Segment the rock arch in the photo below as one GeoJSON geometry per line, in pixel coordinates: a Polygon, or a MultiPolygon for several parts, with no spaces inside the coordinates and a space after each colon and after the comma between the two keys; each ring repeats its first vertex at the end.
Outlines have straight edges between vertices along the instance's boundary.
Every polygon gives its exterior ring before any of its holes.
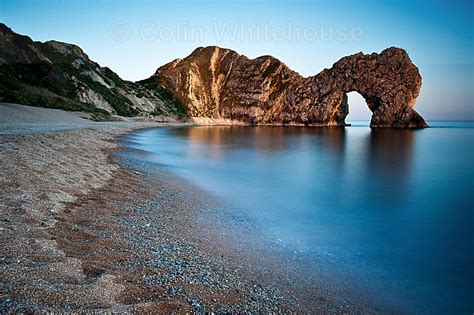
{"type": "MultiPolygon", "coordinates": [[[[421,88],[422,79],[417,67],[410,60],[407,53],[402,49],[391,47],[378,54],[365,55],[361,53],[343,58],[332,66],[330,75],[334,77],[336,88],[340,88],[345,93],[355,91],[362,95],[372,113],[371,127],[391,127],[414,128],[427,126],[423,119],[413,108],[421,88]]],[[[338,119],[345,118],[348,112],[347,99],[342,98],[341,103],[342,111],[345,115],[338,119]]]]}
{"type": "Polygon", "coordinates": [[[189,116],[224,119],[253,124],[343,126],[348,112],[346,92],[356,91],[364,97],[372,114],[370,127],[422,128],[428,126],[421,116],[412,109],[420,91],[422,79],[417,68],[403,49],[392,47],[381,52],[368,55],[360,53],[342,58],[329,69],[325,69],[317,75],[305,78],[290,69],[280,61],[270,56],[264,56],[254,59],[250,59],[231,50],[213,46],[197,49],[188,57],[171,62],[158,69],[153,77],[157,83],[165,87],[181,102],[186,106],[189,116]]]}

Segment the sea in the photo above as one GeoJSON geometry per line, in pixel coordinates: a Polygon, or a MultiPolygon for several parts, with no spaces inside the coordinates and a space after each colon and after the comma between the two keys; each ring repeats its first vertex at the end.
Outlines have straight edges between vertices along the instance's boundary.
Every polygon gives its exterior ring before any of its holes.
{"type": "Polygon", "coordinates": [[[341,282],[365,293],[381,304],[401,312],[452,314],[473,314],[474,307],[474,121],[429,121],[430,128],[415,130],[389,129],[370,129],[367,121],[355,121],[348,127],[184,126],[140,130],[130,135],[127,144],[132,148],[146,151],[145,162],[162,167],[230,205],[228,209],[245,217],[251,226],[264,238],[308,262],[308,270],[300,271],[310,274],[313,269],[350,280],[341,282]]]}

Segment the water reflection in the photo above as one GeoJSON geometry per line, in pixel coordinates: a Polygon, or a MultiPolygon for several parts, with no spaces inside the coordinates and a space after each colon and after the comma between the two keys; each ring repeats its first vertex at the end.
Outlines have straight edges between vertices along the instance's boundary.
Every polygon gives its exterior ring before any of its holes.
{"type": "Polygon", "coordinates": [[[412,168],[412,161],[415,142],[414,137],[417,131],[413,130],[383,129],[375,129],[371,131],[370,136],[367,141],[366,156],[366,167],[368,171],[378,174],[378,176],[367,176],[366,178],[370,179],[366,184],[379,199],[387,201],[387,207],[393,207],[406,201],[409,193],[408,185],[412,168]]]}
{"type": "Polygon", "coordinates": [[[376,170],[386,174],[388,178],[397,177],[406,177],[404,176],[392,176],[398,174],[406,175],[409,174],[411,160],[412,160],[414,141],[414,136],[416,131],[412,130],[384,129],[375,129],[371,131],[367,144],[367,151],[368,161],[372,167],[376,168],[376,170]]]}
{"type": "MultiPolygon", "coordinates": [[[[261,127],[219,126],[200,126],[198,127],[190,127],[169,129],[171,134],[186,140],[187,145],[191,147],[187,151],[191,156],[195,156],[200,147],[206,146],[205,153],[214,158],[220,157],[223,151],[229,149],[246,149],[250,147],[264,154],[271,154],[294,149],[300,149],[305,146],[309,146],[320,151],[333,153],[333,159],[340,159],[341,165],[343,159],[355,157],[344,157],[347,144],[347,128],[288,127],[261,127]]],[[[415,130],[374,129],[369,132],[364,128],[360,128],[362,137],[366,137],[366,147],[357,152],[357,159],[365,160],[367,164],[366,168],[385,174],[388,180],[396,178],[408,178],[413,151],[415,130]]]]}
{"type": "MultiPolygon", "coordinates": [[[[254,191],[258,190],[258,185],[265,185],[257,176],[272,176],[271,170],[266,168],[273,162],[275,168],[289,168],[294,174],[298,174],[299,180],[284,178],[279,180],[298,185],[312,185],[319,181],[325,183],[327,189],[345,190],[347,197],[333,199],[333,207],[343,206],[349,209],[371,206],[372,201],[367,201],[367,196],[388,203],[392,208],[404,201],[410,192],[407,188],[410,178],[415,131],[408,130],[353,128],[277,127],[207,126],[170,129],[171,134],[186,142],[182,152],[190,159],[205,159],[215,161],[226,159],[228,164],[220,166],[231,169],[240,162],[245,161],[256,164],[254,168],[248,170],[248,177],[240,183],[255,187],[254,191]],[[271,156],[286,153],[285,162],[276,163],[271,156]],[[243,152],[252,148],[258,155],[249,155],[243,152]],[[260,163],[266,164],[259,168],[260,163]]],[[[314,194],[327,193],[316,189],[312,189],[314,194]]],[[[239,172],[244,173],[242,169],[238,168],[239,172]]]]}
{"type": "MultiPolygon", "coordinates": [[[[284,127],[274,127],[210,126],[178,128],[170,129],[172,135],[181,139],[186,143],[182,151],[189,159],[198,158],[213,160],[220,160],[227,154],[251,148],[260,154],[260,160],[269,155],[298,152],[287,166],[292,168],[294,172],[302,176],[316,168],[320,168],[319,175],[321,180],[333,179],[326,184],[339,186],[349,191],[353,194],[371,194],[375,197],[394,203],[402,201],[408,192],[406,187],[410,177],[415,131],[408,130],[352,128],[350,136],[346,128],[284,127]],[[360,187],[369,188],[368,192],[360,191],[360,187]],[[380,176],[370,176],[376,173],[380,176]]],[[[356,202],[360,198],[355,196],[348,202],[356,202]]],[[[238,158],[247,159],[255,157],[248,157],[244,154],[238,158]]],[[[260,174],[256,171],[255,176],[260,174]]]]}
{"type": "Polygon", "coordinates": [[[293,144],[303,136],[319,137],[321,144],[326,148],[337,153],[343,151],[346,132],[344,128],[326,128],[304,127],[272,127],[262,126],[252,127],[230,126],[199,126],[195,127],[187,127],[170,129],[172,135],[184,138],[188,140],[189,144],[197,144],[212,145],[216,149],[221,149],[230,147],[235,148],[248,148],[249,146],[263,153],[270,153],[287,150],[291,148],[293,144]]]}

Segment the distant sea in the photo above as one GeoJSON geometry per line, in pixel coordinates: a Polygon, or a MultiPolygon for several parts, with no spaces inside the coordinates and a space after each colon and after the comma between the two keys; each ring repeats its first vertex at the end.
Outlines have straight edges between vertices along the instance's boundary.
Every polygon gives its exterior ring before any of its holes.
{"type": "Polygon", "coordinates": [[[344,285],[356,288],[371,296],[380,303],[401,311],[423,313],[472,314],[474,310],[474,214],[474,122],[429,121],[431,128],[418,130],[369,129],[368,122],[354,121],[351,127],[340,128],[205,126],[148,129],[131,134],[129,146],[150,152],[144,159],[150,163],[156,163],[232,205],[232,211],[238,212],[249,219],[263,237],[309,262],[308,269],[301,271],[310,274],[314,268],[334,276],[347,277],[344,285]]]}

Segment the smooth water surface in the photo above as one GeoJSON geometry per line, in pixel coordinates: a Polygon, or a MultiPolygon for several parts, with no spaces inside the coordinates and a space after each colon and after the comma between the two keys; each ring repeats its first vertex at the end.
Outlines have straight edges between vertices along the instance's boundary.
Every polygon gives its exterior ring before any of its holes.
{"type": "Polygon", "coordinates": [[[132,135],[132,147],[151,152],[150,161],[160,163],[186,179],[229,202],[257,223],[264,236],[315,263],[324,261],[343,274],[350,274],[355,281],[385,303],[403,311],[427,313],[473,313],[474,249],[473,237],[474,169],[474,124],[470,122],[431,122],[432,128],[421,130],[374,130],[357,123],[345,128],[261,127],[186,127],[149,129],[132,135]]]}

